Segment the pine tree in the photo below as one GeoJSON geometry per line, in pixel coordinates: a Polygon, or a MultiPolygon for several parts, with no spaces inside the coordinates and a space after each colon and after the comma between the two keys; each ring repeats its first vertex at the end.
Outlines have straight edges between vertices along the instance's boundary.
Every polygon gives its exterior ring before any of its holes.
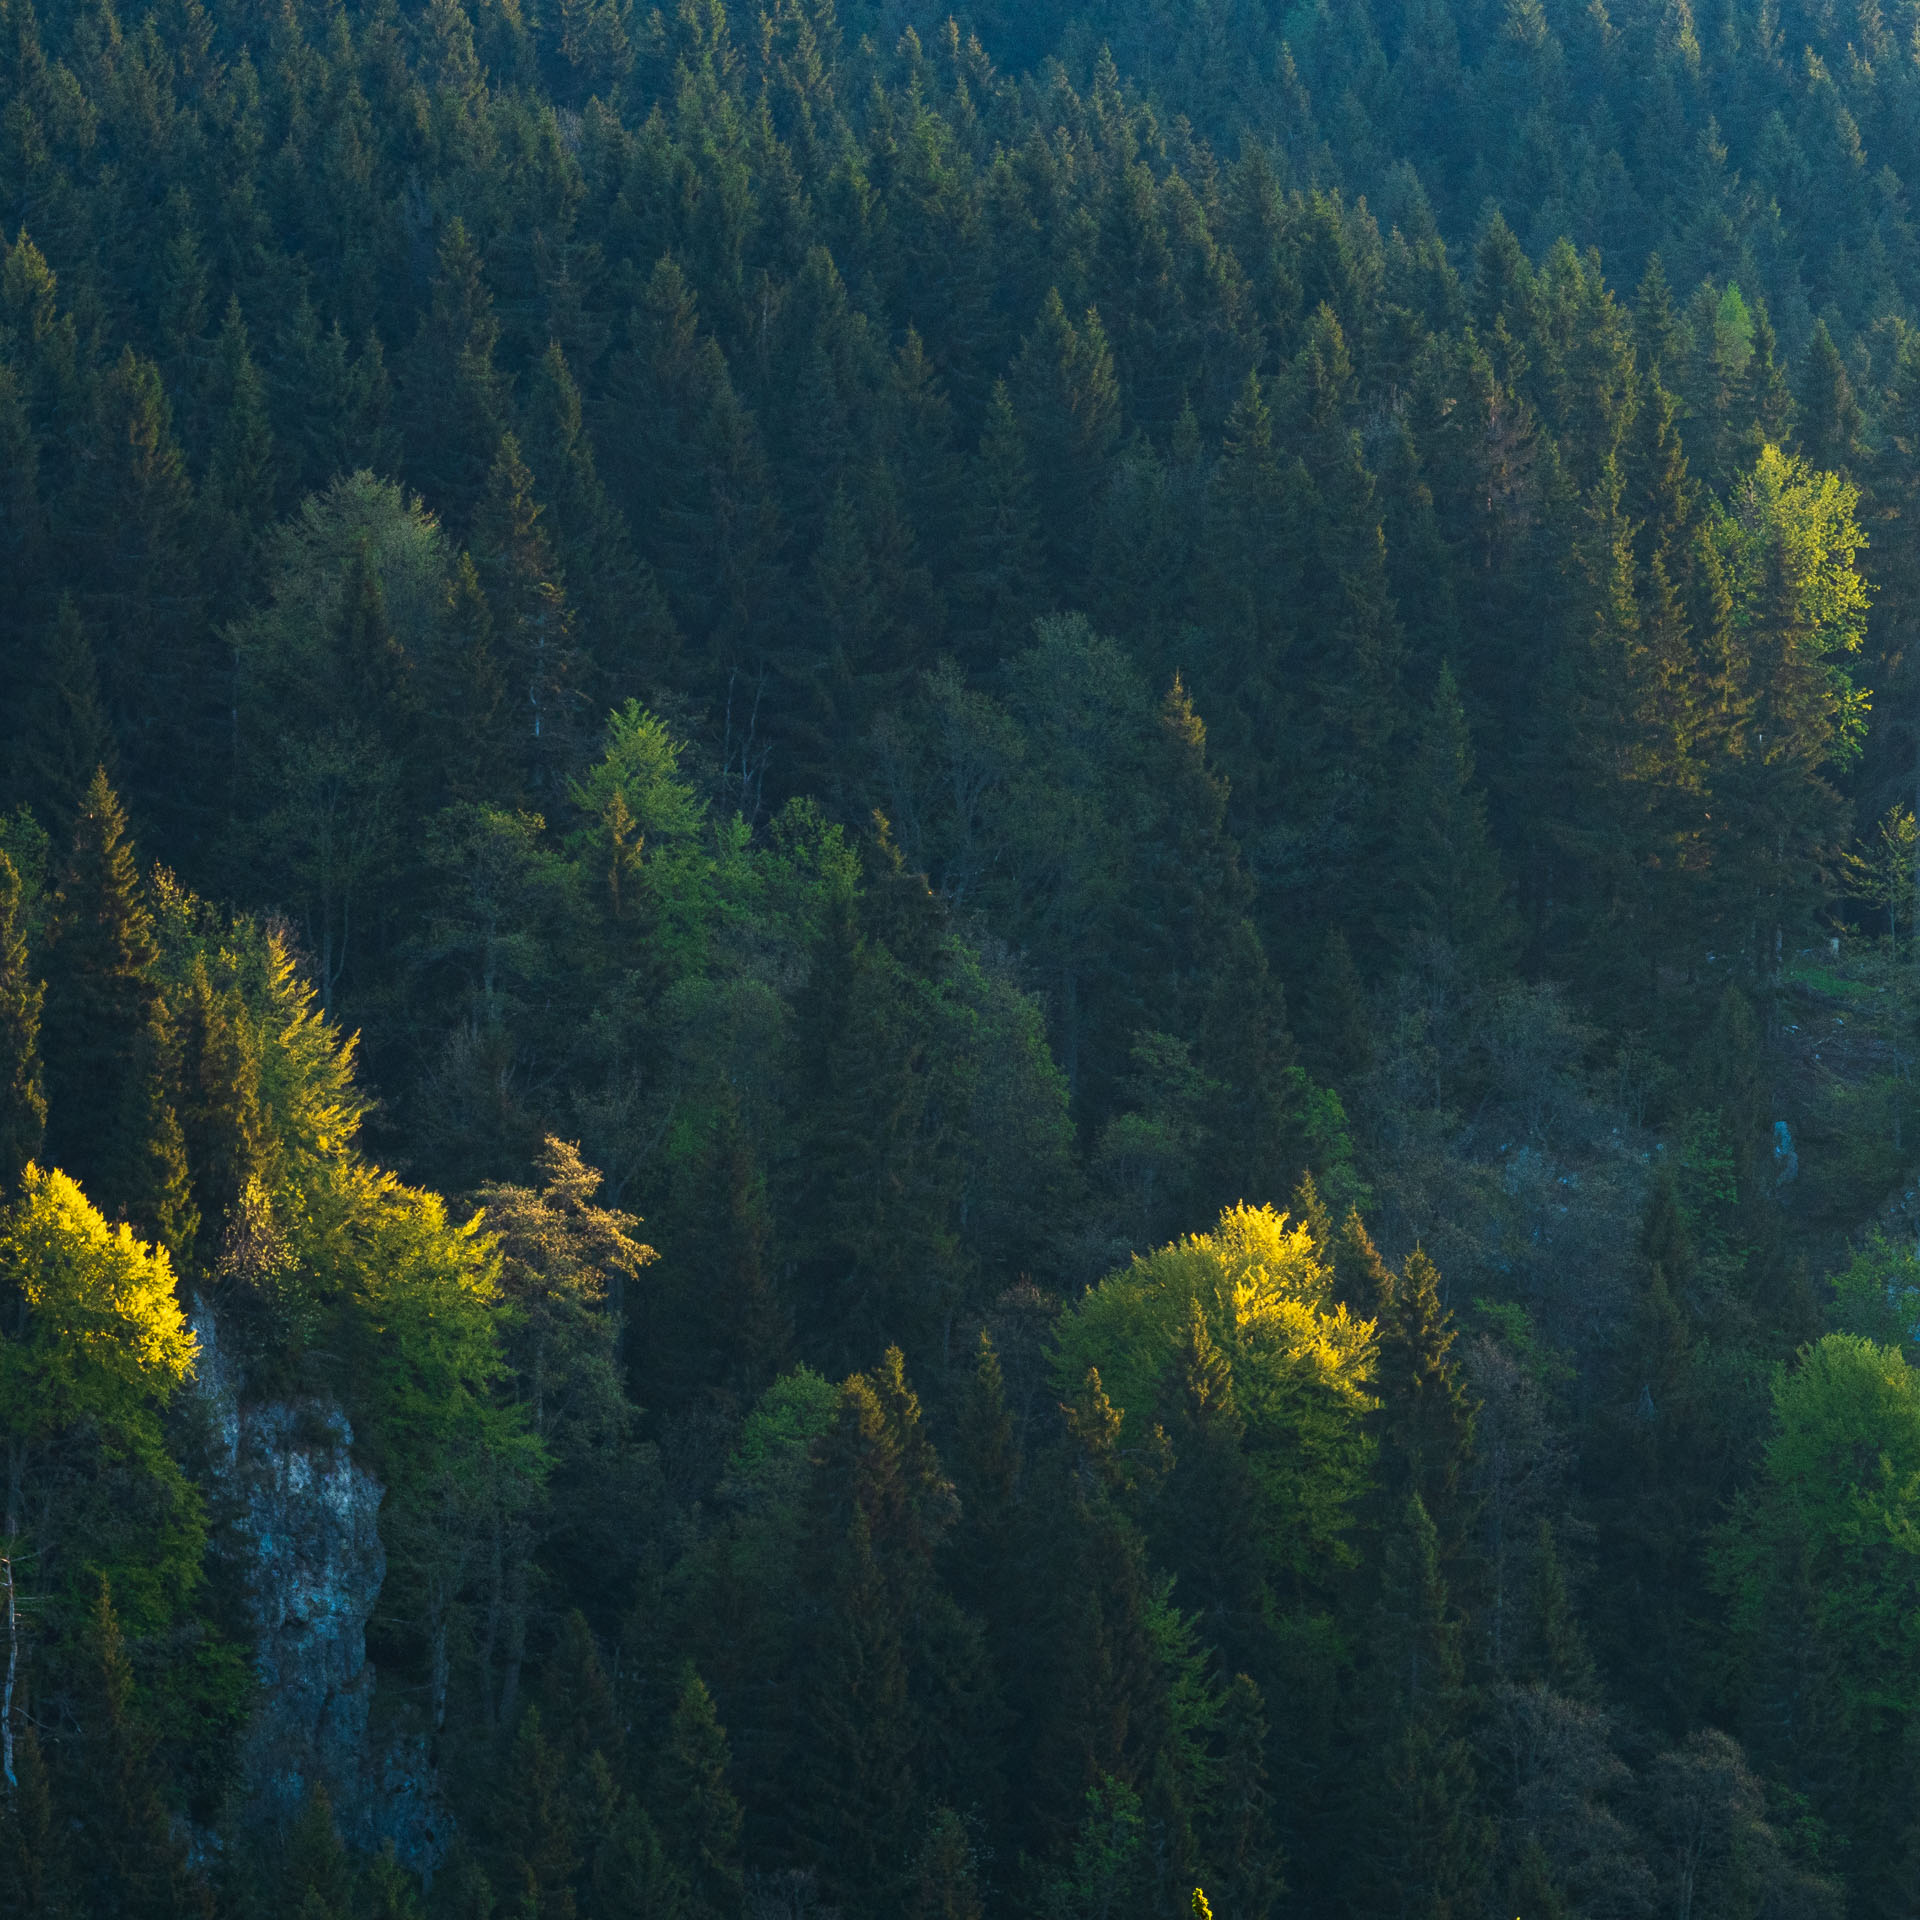
{"type": "Polygon", "coordinates": [[[96,771],[76,818],[71,854],[55,897],[49,937],[44,1045],[48,1071],[48,1154],[53,1163],[70,1172],[99,1204],[116,1206],[126,1195],[96,1191],[118,1157],[124,1116],[131,1110],[137,1054],[156,998],[154,971],[158,957],[154,931],[120,804],[103,771],[96,771]]]}
{"type": "Polygon", "coordinates": [[[15,1194],[25,1166],[40,1159],[47,1109],[40,1043],[44,987],[32,970],[26,932],[23,888],[18,872],[4,851],[0,851],[0,1205],[15,1194]]]}
{"type": "Polygon", "coordinates": [[[651,1810],[666,1840],[669,1856],[688,1888],[687,1920],[735,1920],[742,1904],[741,1809],[729,1786],[731,1758],[726,1735],[704,1682],[689,1666],[670,1717],[649,1797],[651,1810]]]}

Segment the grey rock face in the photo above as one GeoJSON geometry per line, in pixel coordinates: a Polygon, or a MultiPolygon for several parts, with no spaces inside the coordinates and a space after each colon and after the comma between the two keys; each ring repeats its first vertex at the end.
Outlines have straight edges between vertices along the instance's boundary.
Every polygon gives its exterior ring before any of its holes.
{"type": "Polygon", "coordinates": [[[423,1741],[398,1732],[376,1737],[371,1724],[375,1674],[366,1657],[365,1633],[385,1576],[386,1558],[377,1523],[384,1488],[352,1458],[352,1427],[337,1403],[310,1397],[245,1404],[220,1348],[217,1322],[202,1308],[192,1320],[201,1345],[195,1383],[211,1420],[215,1521],[243,1568],[260,1691],[242,1755],[250,1818],[278,1820],[296,1813],[312,1785],[324,1783],[347,1841],[371,1849],[391,1839],[402,1862],[430,1871],[444,1850],[449,1825],[423,1741]]]}

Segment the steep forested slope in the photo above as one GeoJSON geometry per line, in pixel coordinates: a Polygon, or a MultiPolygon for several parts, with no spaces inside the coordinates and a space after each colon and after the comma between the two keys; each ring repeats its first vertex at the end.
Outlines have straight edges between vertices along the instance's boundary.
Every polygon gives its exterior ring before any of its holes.
{"type": "Polygon", "coordinates": [[[1907,207],[1920,53],[1878,7],[1462,5],[890,7],[594,0],[0,5],[0,1562],[9,1595],[0,1879],[30,1915],[1047,1916],[1380,1916],[1911,1913],[1915,1901],[1920,1267],[1912,1255],[1915,617],[1920,617],[1920,271],[1907,207]]]}

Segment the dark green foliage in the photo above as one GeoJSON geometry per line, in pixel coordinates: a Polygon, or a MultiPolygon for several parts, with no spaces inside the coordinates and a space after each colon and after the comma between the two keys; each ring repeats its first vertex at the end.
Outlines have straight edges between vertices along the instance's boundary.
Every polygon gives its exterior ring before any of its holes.
{"type": "Polygon", "coordinates": [[[741,1907],[740,1809],[728,1783],[730,1760],[725,1730],[719,1724],[711,1696],[697,1673],[689,1669],[667,1723],[664,1744],[658,1756],[648,1803],[660,1830],[668,1837],[668,1854],[686,1887],[684,1911],[691,1920],[731,1920],[741,1907]]]}
{"type": "Polygon", "coordinates": [[[0,1195],[12,1194],[26,1165],[39,1159],[46,1119],[46,1102],[40,1034],[44,987],[32,974],[27,938],[24,888],[12,860],[0,851],[0,1195]]]}
{"type": "Polygon", "coordinates": [[[125,814],[103,771],[97,769],[76,814],[72,844],[53,903],[48,935],[45,1041],[48,1063],[48,1155],[111,1203],[130,1197],[129,1118],[140,1111],[136,1064],[156,998],[155,966],[158,956],[151,914],[130,841],[125,814]]]}
{"type": "Polygon", "coordinates": [[[957,25],[924,0],[316,6],[0,0],[0,797],[0,1544],[25,1569],[0,1902],[68,1920],[225,1907],[251,1918],[917,1916],[1811,1914],[1915,1910],[1911,1609],[1901,1597],[1902,1347],[1912,1349],[1913,976],[1904,817],[1920,762],[1920,341],[1909,22],[1878,9],[1396,0],[1375,9],[986,0],[957,25]],[[244,1736],[257,1536],[225,1463],[227,1388],[242,1425],[292,1410],[310,1464],[339,1407],[383,1492],[367,1750],[284,1829],[251,1813],[266,1764],[244,1736]],[[1171,1297],[1056,1378],[1057,1331],[1231,1208],[1292,1196],[1300,1235],[1262,1214],[1266,1267],[1171,1297]],[[1806,1426],[1831,1312],[1887,1342],[1806,1426]],[[35,1161],[82,1183],[28,1214],[35,1161]],[[106,1568],[128,1625],[85,1613],[106,1568]]]}
{"type": "Polygon", "coordinates": [[[79,1829],[71,1858],[89,1909],[126,1915],[129,1920],[184,1920],[210,1911],[206,1890],[189,1868],[182,1839],[174,1830],[153,1759],[154,1737],[139,1711],[125,1639],[104,1580],[92,1614],[83,1654],[76,1707],[77,1729],[72,1759],[64,1771],[64,1816],[79,1829]]]}

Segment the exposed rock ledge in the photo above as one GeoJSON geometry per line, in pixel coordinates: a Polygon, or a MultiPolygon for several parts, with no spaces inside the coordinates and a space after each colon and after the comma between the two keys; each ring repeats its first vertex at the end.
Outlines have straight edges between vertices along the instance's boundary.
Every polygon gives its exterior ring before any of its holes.
{"type": "Polygon", "coordinates": [[[355,1846],[375,1849],[391,1839],[403,1863],[429,1872],[445,1850],[451,1827],[423,1741],[400,1732],[375,1739],[371,1725],[375,1674],[366,1657],[365,1633],[385,1576],[386,1558],[377,1523],[384,1488],[352,1458],[352,1426],[336,1402],[310,1397],[245,1404],[220,1343],[218,1323],[203,1306],[191,1320],[201,1346],[195,1381],[209,1415],[214,1520],[243,1569],[260,1693],[241,1756],[249,1820],[290,1818],[314,1784],[325,1784],[344,1835],[355,1846]]]}

